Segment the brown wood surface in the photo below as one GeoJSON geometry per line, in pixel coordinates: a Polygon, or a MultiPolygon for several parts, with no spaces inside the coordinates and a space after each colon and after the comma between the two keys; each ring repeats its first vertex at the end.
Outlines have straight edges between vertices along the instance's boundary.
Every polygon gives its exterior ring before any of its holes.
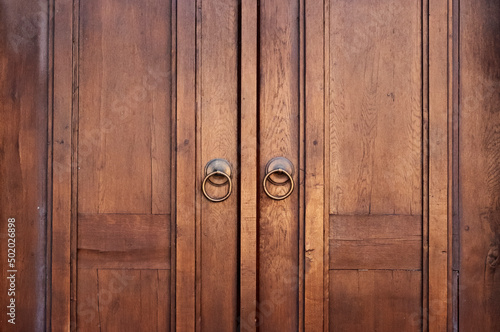
{"type": "Polygon", "coordinates": [[[257,215],[258,194],[257,133],[257,54],[258,50],[257,37],[257,13],[258,9],[256,0],[241,2],[241,89],[240,142],[241,146],[240,151],[240,188],[246,188],[240,191],[240,295],[240,311],[238,319],[240,331],[256,332],[257,302],[257,215]]]}
{"type": "Polygon", "coordinates": [[[45,297],[46,277],[46,263],[45,246],[47,223],[47,179],[48,75],[48,45],[47,41],[48,25],[48,1],[0,1],[0,172],[0,264],[1,268],[0,295],[0,331],[41,331],[45,329],[46,301],[45,297]],[[16,218],[16,264],[13,270],[17,270],[15,291],[16,309],[15,325],[8,323],[7,308],[11,297],[7,294],[10,287],[7,277],[11,268],[7,265],[8,251],[8,218],[16,218]]]}
{"type": "Polygon", "coordinates": [[[330,269],[406,269],[419,270],[422,266],[422,218],[418,216],[379,216],[375,215],[361,216],[338,216],[332,215],[330,219],[330,269]]]}
{"type": "Polygon", "coordinates": [[[331,102],[330,111],[330,214],[397,214],[420,215],[422,207],[422,171],[421,154],[422,112],[421,95],[422,91],[421,64],[421,1],[401,2],[392,0],[374,1],[358,1],[332,0],[330,4],[330,95],[331,102]]]}
{"type": "Polygon", "coordinates": [[[171,127],[171,2],[152,0],[146,5],[131,1],[121,2],[109,0],[97,2],[83,2],[76,6],[73,18],[78,17],[76,37],[79,41],[73,51],[74,81],[78,83],[78,97],[73,100],[73,125],[79,129],[73,137],[73,158],[78,157],[78,167],[73,176],[72,219],[78,223],[73,228],[72,246],[75,257],[72,262],[72,269],[76,308],[72,308],[77,330],[104,330],[111,331],[170,330],[170,279],[171,241],[170,235],[171,127]]]}
{"type": "Polygon", "coordinates": [[[324,8],[322,2],[306,2],[305,13],[305,115],[306,122],[305,127],[305,212],[305,259],[304,266],[305,272],[304,281],[305,285],[304,298],[304,331],[323,331],[325,327],[324,309],[327,305],[324,296],[325,285],[324,278],[324,259],[324,251],[327,246],[325,234],[325,224],[328,225],[328,219],[324,217],[329,214],[325,207],[325,123],[326,118],[324,100],[325,83],[324,76],[325,67],[324,54],[324,8]]]}
{"type": "Polygon", "coordinates": [[[499,175],[500,163],[499,153],[500,139],[499,131],[500,121],[499,111],[500,99],[500,3],[486,0],[474,1],[460,1],[460,98],[459,120],[460,126],[459,139],[459,193],[460,261],[459,288],[459,330],[464,331],[500,331],[500,273],[499,268],[500,236],[500,179],[499,175]]]}
{"type": "MultiPolygon", "coordinates": [[[[259,76],[259,155],[260,181],[265,175],[265,164],[274,157],[284,157],[290,160],[295,166],[294,180],[298,188],[299,156],[299,32],[298,25],[299,1],[285,2],[274,0],[260,2],[259,31],[260,50],[259,76]]],[[[298,190],[285,200],[275,201],[267,197],[260,184],[259,227],[259,280],[259,331],[290,331],[298,329],[298,313],[299,239],[298,190]]],[[[285,188],[270,188],[280,194],[279,190],[285,188]]]]}
{"type": "Polygon", "coordinates": [[[143,268],[170,269],[170,217],[166,215],[115,215],[103,214],[87,215],[79,215],[78,232],[78,268],[143,268]]]}
{"type": "Polygon", "coordinates": [[[199,191],[196,185],[196,156],[196,64],[196,0],[175,1],[177,12],[176,19],[177,25],[176,32],[176,115],[174,119],[176,123],[176,194],[175,198],[176,210],[176,264],[175,321],[175,331],[194,331],[196,326],[195,297],[196,283],[196,201],[199,191]]]}
{"type": "Polygon", "coordinates": [[[329,106],[329,209],[330,215],[329,251],[330,269],[329,290],[329,327],[331,331],[416,331],[422,329],[423,227],[423,210],[424,156],[422,87],[425,83],[422,76],[423,22],[423,9],[421,1],[402,2],[390,0],[376,1],[359,1],[331,0],[329,4],[329,46],[329,88],[327,98],[329,106]]]}
{"type": "Polygon", "coordinates": [[[168,316],[170,303],[169,285],[169,270],[145,270],[129,269],[125,270],[107,269],[98,270],[82,269],[79,278],[78,325],[80,331],[166,331],[169,327],[169,320],[168,316]]]}
{"type": "Polygon", "coordinates": [[[421,303],[421,271],[388,270],[338,270],[330,272],[330,289],[331,295],[330,318],[330,331],[412,331],[420,331],[421,303]]]}
{"type": "Polygon", "coordinates": [[[51,312],[50,321],[47,325],[49,329],[62,331],[71,329],[71,288],[72,284],[71,265],[71,237],[72,215],[72,200],[73,144],[72,140],[74,129],[72,120],[73,112],[72,104],[74,87],[73,82],[73,61],[72,57],[73,49],[73,7],[71,2],[58,2],[54,4],[53,47],[53,103],[52,156],[52,230],[51,234],[52,244],[48,250],[51,254],[51,287],[50,291],[51,303],[50,308],[51,312]]]}
{"type": "Polygon", "coordinates": [[[79,72],[79,102],[78,185],[79,213],[168,213],[170,206],[169,142],[171,138],[169,122],[170,106],[170,6],[168,2],[152,0],[140,5],[131,1],[86,1],[81,3],[80,16],[79,72]]]}
{"type": "Polygon", "coordinates": [[[428,81],[428,124],[428,154],[429,158],[428,177],[428,213],[429,217],[428,238],[428,313],[424,312],[428,317],[428,331],[446,331],[448,323],[447,311],[448,291],[448,274],[449,270],[448,261],[452,259],[449,254],[448,240],[448,219],[449,213],[448,196],[450,187],[449,178],[449,141],[448,122],[451,117],[451,105],[449,101],[452,91],[449,87],[448,82],[452,81],[449,52],[453,39],[450,39],[449,22],[452,18],[449,12],[449,6],[450,0],[431,0],[429,4],[429,20],[428,81]]]}
{"type": "MultiPolygon", "coordinates": [[[[200,320],[198,328],[202,331],[236,331],[238,308],[237,296],[238,292],[238,194],[239,190],[238,181],[238,79],[238,2],[234,0],[223,0],[203,3],[198,18],[199,57],[197,65],[199,98],[198,103],[198,131],[200,144],[197,151],[201,165],[197,163],[196,173],[204,176],[204,166],[212,159],[221,158],[226,160],[231,164],[233,172],[232,177],[233,188],[231,196],[223,202],[214,203],[199,195],[201,212],[199,216],[201,256],[196,257],[200,264],[199,279],[199,289],[200,320]]],[[[207,184],[207,192],[216,197],[222,197],[228,189],[227,186],[218,187],[207,184]]]]}

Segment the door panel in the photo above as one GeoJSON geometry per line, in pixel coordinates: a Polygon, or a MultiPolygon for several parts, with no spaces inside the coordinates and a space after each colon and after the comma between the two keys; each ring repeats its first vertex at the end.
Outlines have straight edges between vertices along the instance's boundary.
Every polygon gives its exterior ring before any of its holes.
{"type": "MultiPolygon", "coordinates": [[[[259,109],[258,156],[261,180],[265,175],[265,167],[268,161],[275,157],[285,157],[291,161],[295,169],[293,180],[298,185],[299,153],[299,30],[297,18],[299,14],[299,1],[291,1],[267,0],[260,3],[260,16],[259,25],[260,29],[259,78],[259,109]]],[[[258,211],[259,215],[258,236],[259,241],[258,262],[258,300],[260,304],[259,327],[260,331],[292,331],[298,328],[298,312],[299,239],[299,197],[297,188],[286,200],[276,201],[270,199],[259,184],[260,196],[258,211]]],[[[288,186],[275,186],[269,185],[274,195],[283,195],[288,186]]]]}
{"type": "Polygon", "coordinates": [[[339,331],[416,331],[420,323],[421,279],[421,271],[383,270],[330,270],[330,289],[331,295],[330,316],[330,330],[339,331]]]}
{"type": "Polygon", "coordinates": [[[78,213],[107,213],[168,214],[170,210],[170,63],[170,5],[165,1],[152,0],[142,6],[134,1],[84,1],[80,4],[79,99],[79,163],[78,186],[79,194],[78,213]]]}
{"type": "Polygon", "coordinates": [[[498,271],[500,247],[500,206],[499,149],[500,59],[500,3],[493,1],[469,1],[461,1],[460,14],[461,25],[460,30],[461,41],[459,46],[460,68],[460,94],[459,98],[460,110],[459,114],[460,132],[458,144],[459,153],[458,176],[458,208],[457,232],[459,232],[459,259],[454,267],[458,272],[457,286],[459,291],[457,299],[459,326],[462,331],[476,330],[489,331],[500,331],[500,275],[498,271]]]}
{"type": "MultiPolygon", "coordinates": [[[[279,331],[439,331],[461,318],[460,329],[482,320],[486,330],[495,328],[496,261],[495,208],[495,115],[491,108],[495,87],[495,19],[496,7],[483,0],[476,7],[459,0],[404,1],[388,0],[278,1],[196,0],[92,1],[53,2],[53,34],[49,33],[54,53],[53,112],[53,179],[50,323],[53,330],[76,330],[279,331]],[[294,164],[292,196],[280,201],[268,197],[262,187],[267,164],[273,157],[285,157],[294,164]],[[205,165],[217,157],[231,163],[232,192],[228,199],[217,204],[204,197],[205,165]],[[458,50],[458,14],[461,18],[462,47],[458,50]],[[458,97],[458,56],[463,83],[458,97]],[[459,137],[457,118],[465,130],[459,137]]],[[[216,197],[224,196],[229,186],[207,182],[207,194],[216,197]]],[[[267,183],[273,195],[284,194],[290,187],[267,183]]]]}
{"type": "Polygon", "coordinates": [[[78,98],[74,105],[77,110],[78,141],[77,146],[78,158],[76,198],[77,202],[76,286],[77,303],[76,312],[77,329],[83,331],[115,331],[162,330],[169,329],[170,295],[170,254],[171,102],[170,78],[171,72],[171,6],[169,2],[153,0],[146,2],[108,0],[104,1],[84,1],[79,4],[78,58],[76,63],[78,76],[78,98]]]}
{"type": "Polygon", "coordinates": [[[400,330],[409,331],[419,330],[422,301],[422,196],[423,192],[422,135],[423,116],[422,99],[422,7],[420,1],[357,1],[331,0],[330,4],[329,49],[329,92],[327,99],[329,104],[330,212],[330,331],[400,330]]]}

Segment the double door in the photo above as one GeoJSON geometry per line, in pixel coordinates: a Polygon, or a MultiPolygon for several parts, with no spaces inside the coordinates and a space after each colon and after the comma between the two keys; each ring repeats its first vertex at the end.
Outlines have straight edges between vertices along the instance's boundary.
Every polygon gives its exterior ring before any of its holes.
{"type": "Polygon", "coordinates": [[[248,1],[90,0],[54,3],[54,143],[54,193],[51,326],[69,326],[80,331],[236,331],[372,331],[417,331],[431,326],[436,330],[447,324],[447,197],[448,181],[447,140],[448,93],[448,24],[452,25],[447,1],[351,1],[248,1]],[[440,146],[428,142],[444,140],[440,146]]]}

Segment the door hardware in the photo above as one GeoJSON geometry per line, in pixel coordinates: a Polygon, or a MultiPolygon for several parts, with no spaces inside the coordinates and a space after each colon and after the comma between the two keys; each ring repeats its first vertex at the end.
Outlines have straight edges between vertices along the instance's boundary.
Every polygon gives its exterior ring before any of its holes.
{"type": "Polygon", "coordinates": [[[203,193],[207,199],[213,202],[221,202],[227,199],[231,195],[232,189],[232,171],[230,163],[224,159],[213,159],[206,164],[205,169],[205,175],[204,179],[202,183],[202,189],[203,193]],[[228,184],[228,190],[226,195],[219,198],[215,198],[211,196],[207,193],[206,188],[207,182],[215,186],[223,186],[228,184]]]}
{"type": "Polygon", "coordinates": [[[271,159],[266,166],[266,175],[263,181],[263,187],[266,194],[271,198],[277,200],[282,200],[290,196],[294,189],[294,184],[293,177],[294,169],[293,165],[290,160],[284,157],[276,157],[271,159]],[[290,182],[290,187],[288,191],[285,195],[278,196],[270,193],[267,187],[267,182],[270,182],[275,185],[280,186],[284,185],[288,182],[290,182]]]}

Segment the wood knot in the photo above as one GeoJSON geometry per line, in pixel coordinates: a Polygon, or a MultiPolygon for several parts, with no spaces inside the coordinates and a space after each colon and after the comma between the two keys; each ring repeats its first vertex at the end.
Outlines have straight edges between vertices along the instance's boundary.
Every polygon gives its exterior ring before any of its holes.
{"type": "Polygon", "coordinates": [[[496,269],[497,265],[498,267],[499,257],[499,250],[498,246],[493,246],[495,247],[491,247],[488,253],[487,258],[487,262],[489,266],[493,269],[496,269]]]}

